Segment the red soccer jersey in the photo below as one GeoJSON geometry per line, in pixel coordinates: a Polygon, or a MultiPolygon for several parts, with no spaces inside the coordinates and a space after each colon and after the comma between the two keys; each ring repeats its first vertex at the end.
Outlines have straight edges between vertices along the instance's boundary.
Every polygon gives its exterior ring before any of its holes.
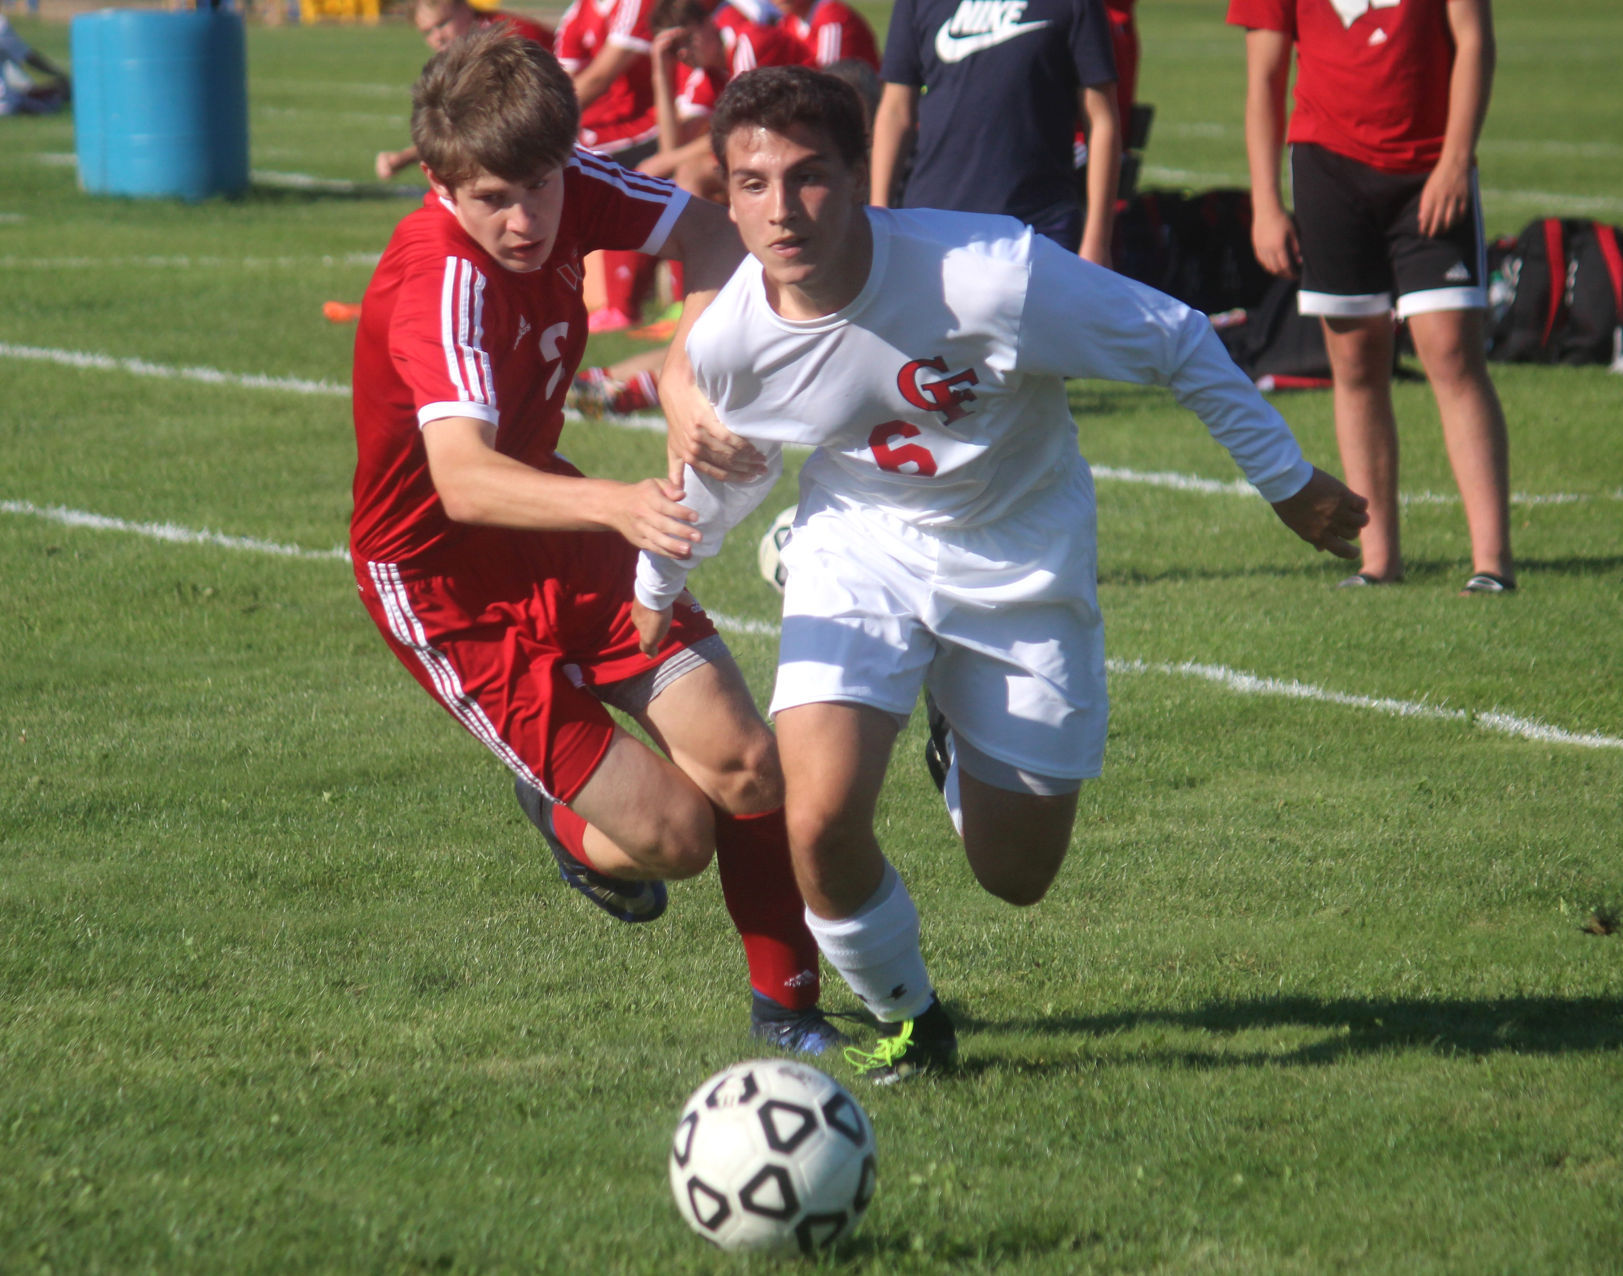
{"type": "Polygon", "coordinates": [[[1228,21],[1235,25],[1291,35],[1296,47],[1297,75],[1287,141],[1313,143],[1386,172],[1422,173],[1436,166],[1446,127],[1454,43],[1446,20],[1446,0],[1229,0],[1228,21]]]}
{"type": "Polygon", "coordinates": [[[879,50],[873,30],[864,18],[841,0],[818,0],[804,18],[789,14],[785,15],[782,26],[813,51],[816,66],[825,68],[845,59],[861,60],[878,70],[880,66],[879,50]]]}
{"type": "Polygon", "coordinates": [[[683,119],[709,116],[725,84],[745,71],[761,67],[787,65],[813,65],[812,50],[796,37],[778,26],[761,26],[734,15],[729,6],[723,5],[711,19],[717,24],[728,55],[728,72],[725,80],[699,68],[689,69],[678,87],[676,104],[683,119]],[[729,15],[726,22],[721,21],[724,13],[729,15]]]}
{"type": "Polygon", "coordinates": [[[662,246],[688,197],[668,182],[634,173],[578,148],[565,167],[563,211],[552,255],[537,271],[516,274],[499,265],[464,232],[451,210],[432,193],[397,228],[364,296],[354,359],[353,407],[358,453],[350,544],[356,561],[404,563],[455,545],[459,526],[447,518],[430,478],[420,427],[438,418],[467,417],[496,424],[496,450],[542,469],[550,466],[563,422],[563,403],[587,341],[586,311],[581,295],[583,255],[602,248],[654,252],[662,246]]]}
{"type": "Polygon", "coordinates": [[[608,46],[640,54],[607,89],[583,109],[580,136],[581,145],[607,151],[654,136],[658,127],[648,52],[652,38],[649,20],[654,0],[575,0],[559,23],[557,53],[560,61],[571,75],[579,74],[608,46]]]}
{"type": "Polygon", "coordinates": [[[477,19],[477,25],[486,26],[496,23],[505,23],[510,26],[515,34],[535,42],[550,51],[554,49],[554,34],[551,29],[532,20],[515,15],[493,11],[480,14],[477,19]]]}

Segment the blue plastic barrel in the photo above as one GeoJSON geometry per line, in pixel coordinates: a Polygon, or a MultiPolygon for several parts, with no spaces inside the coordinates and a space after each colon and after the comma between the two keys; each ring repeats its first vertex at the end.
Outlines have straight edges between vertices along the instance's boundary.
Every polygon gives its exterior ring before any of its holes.
{"type": "Polygon", "coordinates": [[[107,10],[74,16],[70,27],[77,160],[81,187],[92,194],[199,199],[245,191],[249,180],[245,37],[241,16],[226,10],[175,11],[107,10]]]}

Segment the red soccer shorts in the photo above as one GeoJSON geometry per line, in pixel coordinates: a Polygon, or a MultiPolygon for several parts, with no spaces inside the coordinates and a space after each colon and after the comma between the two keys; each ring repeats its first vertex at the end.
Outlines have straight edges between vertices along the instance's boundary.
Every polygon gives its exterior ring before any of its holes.
{"type": "Polygon", "coordinates": [[[392,649],[430,695],[511,769],[561,803],[573,799],[604,757],[616,728],[612,716],[591,690],[646,673],[686,647],[716,632],[703,610],[678,602],[666,646],[652,659],[641,654],[630,615],[636,550],[618,534],[581,532],[525,532],[472,528],[428,567],[357,561],[355,568],[362,601],[392,649]]]}

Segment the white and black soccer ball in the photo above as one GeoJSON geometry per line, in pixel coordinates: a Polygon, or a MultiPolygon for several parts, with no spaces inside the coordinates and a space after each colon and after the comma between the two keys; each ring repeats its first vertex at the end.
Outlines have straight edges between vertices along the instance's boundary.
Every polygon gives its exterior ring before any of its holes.
{"type": "Polygon", "coordinates": [[[791,506],[778,514],[760,540],[758,548],[758,566],[763,579],[780,593],[784,591],[787,578],[787,572],[781,560],[781,553],[791,537],[797,506],[791,506]]]}
{"type": "Polygon", "coordinates": [[[701,1236],[725,1250],[795,1250],[808,1255],[821,1252],[854,1231],[873,1197],[877,1181],[876,1151],[871,1125],[864,1111],[841,1085],[815,1068],[784,1058],[740,1063],[711,1076],[689,1099],[677,1125],[668,1163],[671,1186],[682,1217],[701,1236]]]}

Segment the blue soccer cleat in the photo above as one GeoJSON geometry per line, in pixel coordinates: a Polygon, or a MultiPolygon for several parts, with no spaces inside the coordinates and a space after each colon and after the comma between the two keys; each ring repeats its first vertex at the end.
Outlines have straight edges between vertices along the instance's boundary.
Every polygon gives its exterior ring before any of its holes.
{"type": "Polygon", "coordinates": [[[559,841],[552,827],[551,814],[552,802],[520,776],[515,781],[515,793],[520,807],[545,840],[557,864],[562,880],[617,920],[632,924],[652,921],[662,915],[668,904],[668,893],[664,882],[622,879],[600,873],[580,861],[559,841]]]}
{"type": "Polygon", "coordinates": [[[826,1015],[816,1006],[802,1010],[790,1009],[755,991],[752,995],[750,1036],[782,1050],[814,1057],[849,1044],[850,1039],[830,1022],[826,1015]]]}

